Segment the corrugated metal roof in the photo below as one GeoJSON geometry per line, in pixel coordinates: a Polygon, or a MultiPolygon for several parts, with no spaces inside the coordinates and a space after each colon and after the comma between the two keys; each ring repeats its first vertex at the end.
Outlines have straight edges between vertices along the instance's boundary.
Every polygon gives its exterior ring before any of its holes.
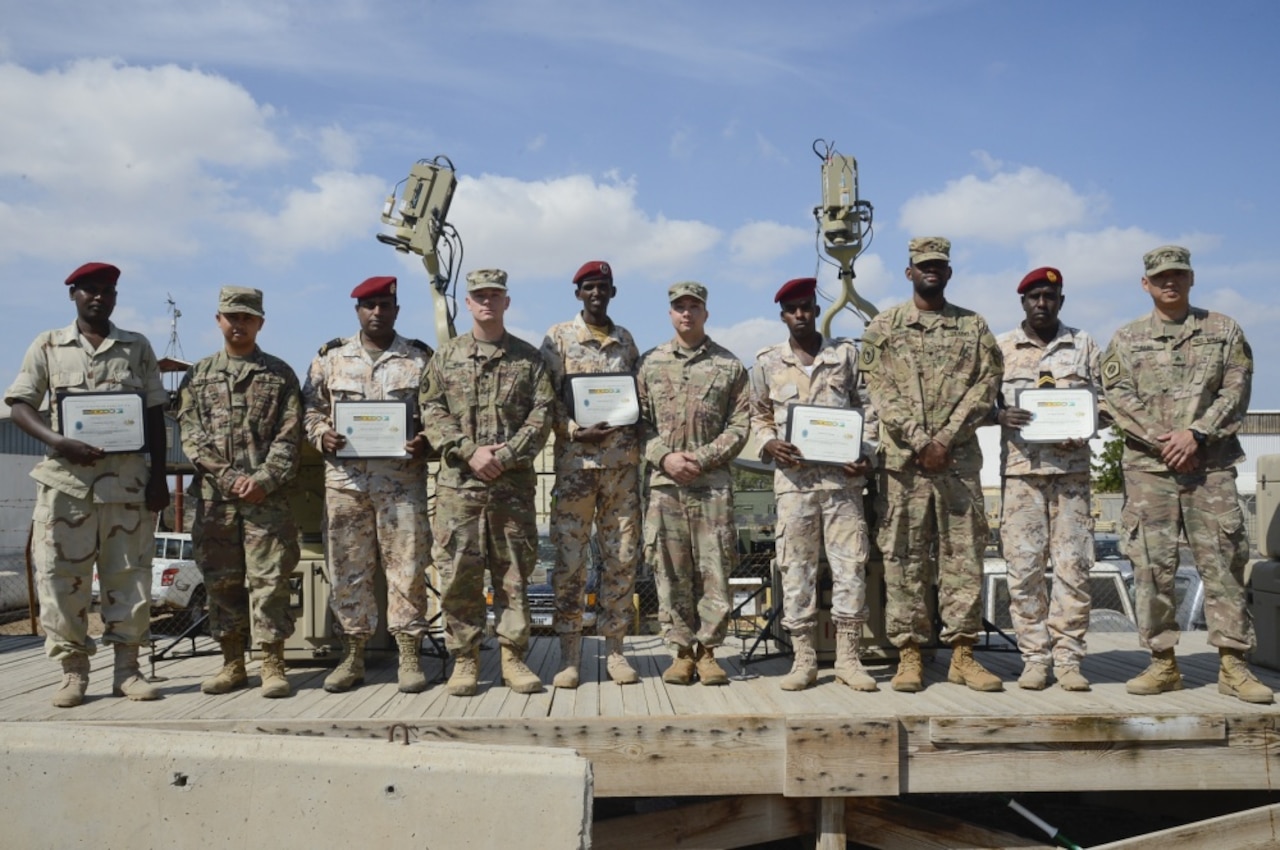
{"type": "MultiPolygon", "coordinates": [[[[30,456],[42,456],[46,454],[46,447],[43,442],[25,433],[10,418],[0,419],[0,454],[30,456]]],[[[191,468],[191,464],[182,451],[177,422],[172,416],[166,414],[167,447],[166,458],[167,465],[171,469],[191,468]]]]}

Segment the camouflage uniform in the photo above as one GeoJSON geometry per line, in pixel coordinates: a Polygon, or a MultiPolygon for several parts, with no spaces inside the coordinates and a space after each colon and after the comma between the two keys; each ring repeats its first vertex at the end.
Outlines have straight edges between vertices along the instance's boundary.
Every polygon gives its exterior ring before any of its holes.
{"type": "Polygon", "coordinates": [[[1249,403],[1253,366],[1250,348],[1238,324],[1224,315],[1193,307],[1182,323],[1165,323],[1155,312],[1118,329],[1103,358],[1102,373],[1107,405],[1124,437],[1125,504],[1121,515],[1127,536],[1125,552],[1133,564],[1137,599],[1136,610],[1142,644],[1155,651],[1172,649],[1179,640],[1174,591],[1179,532],[1184,529],[1205,587],[1205,611],[1211,646],[1248,651],[1256,644],[1253,627],[1246,608],[1242,577],[1249,549],[1243,515],[1238,502],[1235,466],[1245,457],[1237,435],[1249,403]],[[1197,454],[1199,467],[1190,474],[1172,472],[1161,459],[1157,436],[1187,427],[1206,436],[1197,454]]]}
{"type": "MultiPolygon", "coordinates": [[[[331,588],[330,606],[346,636],[369,638],[378,626],[378,610],[374,590],[374,572],[381,564],[387,583],[387,625],[390,632],[421,637],[426,631],[427,597],[425,567],[431,545],[426,488],[426,460],[422,458],[348,458],[325,454],[326,547],[331,588]]],[[[333,430],[332,409],[333,402],[400,400],[409,405],[409,440],[416,432],[419,384],[433,351],[424,343],[396,335],[388,348],[374,359],[357,334],[345,340],[338,339],[322,347],[311,364],[304,390],[306,438],[323,454],[322,435],[333,430]]]]}
{"type": "Polygon", "coordinates": [[[534,346],[507,333],[486,355],[486,346],[467,333],[443,343],[424,371],[419,397],[425,436],[441,454],[434,530],[443,586],[441,604],[446,620],[446,644],[454,655],[464,655],[478,646],[486,619],[484,571],[488,569],[492,580],[497,632],[503,644],[525,652],[530,628],[526,583],[536,561],[537,531],[534,504],[537,477],[532,463],[544,444],[551,424],[554,396],[544,360],[534,346]],[[468,463],[480,445],[506,444],[495,454],[505,470],[497,480],[486,483],[473,474],[468,463]]]}
{"type": "Polygon", "coordinates": [[[711,649],[723,642],[732,605],[727,581],[738,560],[730,462],[746,442],[750,424],[748,376],[739,358],[707,337],[696,349],[685,349],[674,339],[645,353],[637,367],[644,455],[649,464],[649,497],[644,523],[645,557],[654,570],[664,639],[676,651],[689,649],[695,643],[711,649]],[[662,458],[675,450],[695,453],[703,473],[689,485],[678,485],[661,469],[662,458]]]}
{"type": "MultiPolygon", "coordinates": [[[[837,626],[858,626],[866,620],[865,578],[864,571],[870,548],[863,506],[864,477],[852,477],[837,465],[803,464],[775,469],[773,486],[777,499],[776,560],[783,579],[783,626],[791,633],[807,630],[816,625],[818,569],[824,546],[832,577],[832,614],[837,626]]],[[[851,340],[825,338],[808,374],[787,341],[758,351],[751,375],[752,428],[757,444],[762,447],[772,439],[784,439],[789,406],[797,403],[859,409],[857,352],[851,340]]],[[[874,417],[864,424],[864,434],[876,432],[874,417]]],[[[862,441],[862,455],[872,456],[874,446],[862,441]]]]}
{"type": "MultiPolygon", "coordinates": [[[[97,647],[87,633],[92,571],[97,562],[103,618],[105,625],[104,642],[132,646],[144,642],[149,635],[151,569],[154,535],[153,515],[146,509],[145,492],[150,470],[148,457],[141,453],[110,453],[90,466],[76,465],[53,453],[38,463],[30,474],[37,482],[32,549],[47,655],[56,659],[75,654],[93,655],[97,647]]],[[[142,394],[144,408],[163,407],[167,402],[154,352],[144,336],[112,326],[98,351],[89,351],[74,322],[68,327],[41,333],[27,350],[18,376],[5,394],[6,404],[24,402],[38,411],[47,396],[54,400],[60,392],[77,393],[123,391],[142,394]]],[[[56,402],[51,403],[51,427],[59,428],[56,402]]]]}
{"type": "Polygon", "coordinates": [[[294,622],[289,603],[289,583],[300,557],[298,534],[285,489],[297,474],[302,423],[302,398],[296,375],[285,362],[258,349],[243,359],[221,351],[198,362],[185,376],[180,391],[180,424],[183,450],[198,470],[186,492],[197,501],[192,536],[196,558],[209,593],[210,633],[217,641],[249,635],[255,645],[280,642],[293,634],[294,622]],[[231,495],[232,485],[241,474],[252,479],[268,494],[264,501],[255,505],[231,495]]]}
{"type": "Polygon", "coordinates": [[[605,342],[598,341],[579,313],[572,321],[556,324],[547,333],[541,348],[558,401],[554,423],[556,483],[553,495],[550,533],[558,558],[551,578],[556,596],[556,631],[562,634],[580,633],[587,566],[591,559],[589,544],[593,522],[605,564],[599,595],[597,631],[607,637],[623,637],[633,616],[632,600],[640,534],[638,473],[639,443],[636,427],[622,427],[600,443],[574,442],[573,435],[580,428],[572,418],[566,375],[593,373],[634,373],[640,355],[631,334],[623,327],[611,323],[605,342]]]}
{"type": "MultiPolygon", "coordinates": [[[[1023,659],[1028,663],[1054,664],[1059,670],[1079,665],[1086,652],[1085,638],[1091,605],[1088,576],[1093,563],[1093,521],[1091,513],[1091,451],[1088,445],[1066,450],[1055,443],[1030,443],[1022,438],[1021,429],[1004,427],[1002,431],[1002,460],[1003,480],[1001,540],[1008,569],[1011,617],[1023,659]],[[1051,553],[1053,566],[1052,601],[1046,580],[1047,558],[1051,553]]],[[[1047,345],[1027,333],[1021,325],[997,338],[1004,364],[1000,406],[1007,408],[1017,407],[1019,391],[1036,388],[1042,375],[1052,375],[1054,388],[1091,388],[1100,392],[1099,349],[1089,334],[1061,324],[1055,337],[1047,345]]]]}
{"type": "Polygon", "coordinates": [[[980,600],[982,557],[988,534],[979,474],[983,462],[975,429],[986,421],[994,403],[1002,368],[1000,352],[982,316],[947,302],[939,312],[922,311],[909,301],[877,315],[864,334],[860,359],[871,400],[880,419],[878,521],[877,542],[884,555],[887,635],[895,646],[927,643],[931,631],[925,600],[936,545],[943,643],[973,642],[981,628],[980,600]],[[926,473],[915,458],[932,440],[948,449],[953,464],[941,473],[926,473]]]}

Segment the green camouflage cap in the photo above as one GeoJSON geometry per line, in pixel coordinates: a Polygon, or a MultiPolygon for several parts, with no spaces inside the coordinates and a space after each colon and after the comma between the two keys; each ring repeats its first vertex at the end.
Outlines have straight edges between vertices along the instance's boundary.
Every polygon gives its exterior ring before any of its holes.
{"type": "Polygon", "coordinates": [[[1144,270],[1144,276],[1149,278],[1162,272],[1175,269],[1191,271],[1190,258],[1190,251],[1186,248],[1175,245],[1167,245],[1151,250],[1143,256],[1144,270]]]}
{"type": "Polygon", "coordinates": [[[909,261],[913,266],[923,262],[940,260],[949,263],[949,256],[951,244],[948,239],[941,237],[919,237],[909,240],[909,261]]]}
{"type": "Polygon", "coordinates": [[[469,272],[466,277],[468,292],[484,289],[496,289],[507,290],[508,273],[500,269],[482,269],[469,272]]]}
{"type": "Polygon", "coordinates": [[[231,286],[225,286],[220,289],[218,311],[222,314],[230,314],[241,313],[264,317],[263,302],[263,294],[261,290],[254,288],[231,286]]]}
{"type": "Polygon", "coordinates": [[[701,301],[705,305],[707,301],[707,290],[705,286],[699,283],[691,281],[685,281],[673,284],[669,289],[668,293],[669,297],[669,302],[673,303],[680,298],[684,296],[691,296],[696,298],[701,301]]]}

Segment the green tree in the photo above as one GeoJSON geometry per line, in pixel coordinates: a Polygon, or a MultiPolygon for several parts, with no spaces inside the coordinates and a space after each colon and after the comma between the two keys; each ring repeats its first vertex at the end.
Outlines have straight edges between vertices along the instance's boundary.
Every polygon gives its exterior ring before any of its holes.
{"type": "Polygon", "coordinates": [[[1123,481],[1122,458],[1124,446],[1123,437],[1114,426],[1109,430],[1108,439],[1100,455],[1092,461],[1092,478],[1094,491],[1098,493],[1118,493],[1123,491],[1123,481]]]}

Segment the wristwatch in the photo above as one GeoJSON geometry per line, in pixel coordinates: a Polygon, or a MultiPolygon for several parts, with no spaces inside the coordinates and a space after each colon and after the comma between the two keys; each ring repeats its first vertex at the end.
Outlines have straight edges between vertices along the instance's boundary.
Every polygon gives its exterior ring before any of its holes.
{"type": "Polygon", "coordinates": [[[1203,446],[1207,440],[1207,435],[1194,429],[1188,429],[1190,430],[1198,446],[1203,446]]]}

